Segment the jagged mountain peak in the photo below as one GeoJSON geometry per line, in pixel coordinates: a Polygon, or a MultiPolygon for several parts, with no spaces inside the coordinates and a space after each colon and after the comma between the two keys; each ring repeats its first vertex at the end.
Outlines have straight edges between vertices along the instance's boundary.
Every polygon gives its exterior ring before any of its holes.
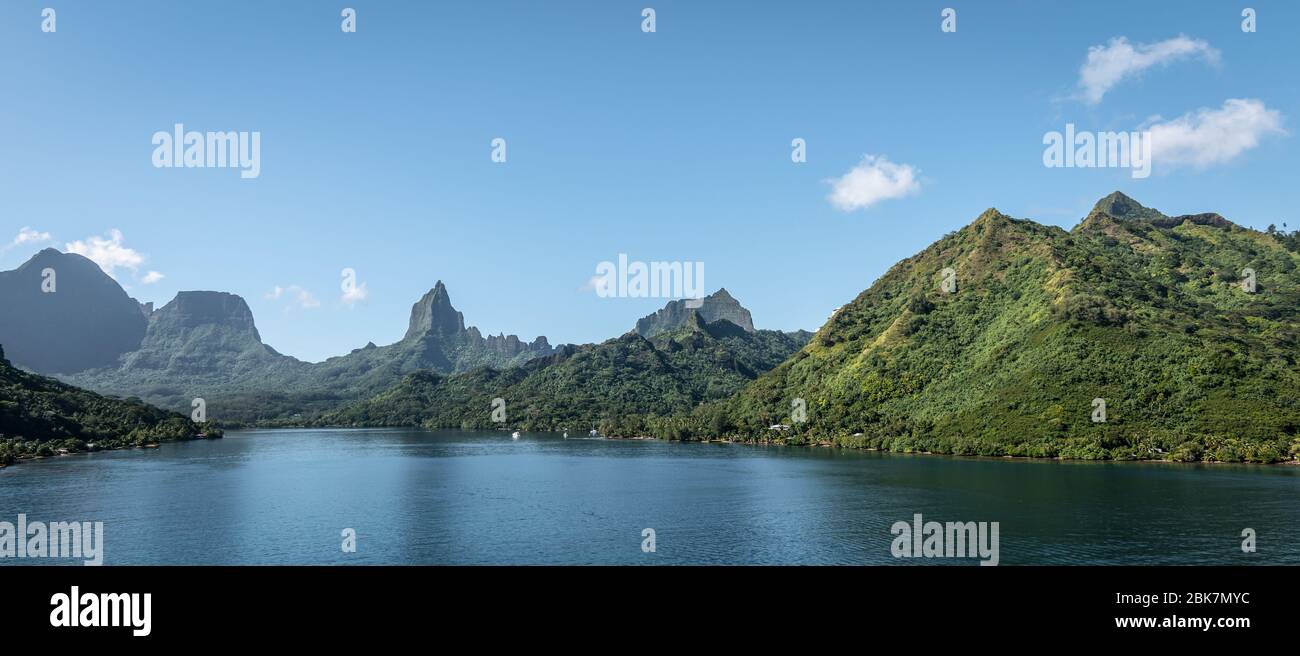
{"type": "Polygon", "coordinates": [[[1119,191],[1115,191],[1099,200],[1094,206],[1091,213],[1104,213],[1117,218],[1126,219],[1157,219],[1168,218],[1162,212],[1145,206],[1132,198],[1119,191]]]}
{"type": "Polygon", "coordinates": [[[434,287],[412,306],[407,333],[403,339],[412,339],[428,333],[447,334],[463,332],[465,328],[463,314],[455,310],[451,303],[449,294],[442,281],[438,280],[434,287]]]}
{"type": "Polygon", "coordinates": [[[1171,228],[1187,223],[1232,229],[1238,226],[1222,216],[1214,212],[1185,215],[1170,216],[1142,204],[1121,192],[1116,191],[1099,200],[1087,216],[1075,229],[1104,229],[1107,224],[1130,222],[1145,222],[1160,228],[1171,228]]]}

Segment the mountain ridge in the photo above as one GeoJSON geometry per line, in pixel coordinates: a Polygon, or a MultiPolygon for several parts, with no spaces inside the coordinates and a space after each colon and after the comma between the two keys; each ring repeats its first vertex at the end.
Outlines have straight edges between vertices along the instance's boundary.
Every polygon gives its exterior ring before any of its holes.
{"type": "Polygon", "coordinates": [[[514,335],[484,336],[474,327],[465,328],[463,314],[455,310],[445,286],[440,280],[412,306],[404,338],[385,347],[372,344],[315,364],[281,354],[262,342],[250,308],[242,297],[231,293],[202,291],[180,292],[170,303],[152,313],[139,349],[123,354],[117,364],[63,376],[66,381],[106,393],[138,396],[164,407],[187,409],[194,398],[204,398],[216,420],[236,424],[291,420],[296,416],[310,416],[352,399],[372,394],[391,385],[407,373],[425,368],[449,374],[485,365],[507,366],[555,352],[544,336],[526,343],[514,335]]]}
{"type": "Polygon", "coordinates": [[[1169,217],[1120,195],[1107,196],[1072,231],[1009,217],[993,209],[894,266],[826,322],[804,348],[730,398],[659,423],[653,430],[687,437],[828,444],[895,451],[1097,459],[1154,459],[1277,462],[1300,455],[1300,378],[1294,363],[1300,336],[1300,259],[1290,238],[1243,228],[1213,213],[1169,217]],[[806,404],[806,421],[795,421],[797,400],[806,404]],[[1253,271],[1253,291],[1245,291],[1244,270],[1253,271]],[[950,272],[955,291],[944,290],[950,272]],[[778,423],[792,428],[770,431],[778,423]]]}
{"type": "Polygon", "coordinates": [[[428,371],[412,372],[391,388],[323,416],[316,424],[330,426],[408,426],[484,428],[506,425],[530,430],[613,430],[613,425],[644,424],[645,418],[689,411],[701,401],[724,399],[760,373],[774,367],[803,344],[799,335],[767,330],[747,330],[725,319],[710,322],[693,309],[678,327],[645,338],[635,330],[597,344],[560,347],[555,353],[504,369],[484,367],[448,376],[428,371]],[[493,417],[494,399],[502,399],[506,413],[500,425],[493,417]]]}

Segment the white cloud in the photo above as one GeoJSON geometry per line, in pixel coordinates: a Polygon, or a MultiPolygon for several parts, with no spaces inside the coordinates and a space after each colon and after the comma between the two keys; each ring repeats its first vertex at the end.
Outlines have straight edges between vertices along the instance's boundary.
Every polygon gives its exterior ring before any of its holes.
{"type": "Polygon", "coordinates": [[[105,273],[116,279],[116,269],[123,268],[135,273],[146,259],[144,255],[123,245],[123,233],[117,229],[110,229],[106,237],[94,236],[68,243],[65,247],[66,252],[82,255],[98,264],[105,273]]]}
{"type": "Polygon", "coordinates": [[[876,156],[867,154],[857,165],[842,176],[828,181],[832,186],[832,192],[828,199],[837,208],[844,211],[865,209],[883,200],[900,198],[920,192],[921,185],[917,177],[920,172],[909,164],[895,164],[883,156],[876,156]]]}
{"type": "Polygon", "coordinates": [[[278,300],[285,297],[290,301],[285,307],[286,311],[295,307],[303,309],[310,309],[320,307],[320,302],[310,292],[298,285],[293,284],[286,287],[276,286],[263,296],[269,300],[278,300]]]}
{"type": "Polygon", "coordinates": [[[165,278],[165,275],[157,271],[150,271],[141,279],[141,283],[147,285],[156,283],[165,278]]]}
{"type": "Polygon", "coordinates": [[[17,235],[10,243],[0,247],[0,255],[25,244],[33,244],[47,242],[51,240],[51,234],[47,232],[41,232],[24,225],[19,231],[17,235]]]}
{"type": "Polygon", "coordinates": [[[16,247],[28,243],[41,243],[52,240],[50,232],[40,232],[24,225],[10,245],[16,247]]]}
{"type": "Polygon", "coordinates": [[[1089,104],[1097,104],[1110,89],[1126,78],[1135,76],[1152,67],[1190,58],[1199,57],[1212,64],[1217,64],[1219,60],[1219,51],[1211,47],[1206,41],[1180,35],[1173,38],[1149,44],[1132,44],[1124,37],[1112,38],[1108,44],[1090,47],[1085,61],[1080,69],[1079,86],[1082,99],[1089,104]]]}
{"type": "Polygon", "coordinates": [[[1159,118],[1152,119],[1145,129],[1149,131],[1153,165],[1160,167],[1189,166],[1203,168],[1226,162],[1257,146],[1265,135],[1287,133],[1282,127],[1283,117],[1279,111],[1267,108],[1261,101],[1252,99],[1229,99],[1219,108],[1202,108],[1166,122],[1160,122],[1159,118]]]}
{"type": "Polygon", "coordinates": [[[319,307],[320,303],[311,293],[303,289],[297,289],[295,292],[295,300],[301,308],[307,309],[319,307]]]}

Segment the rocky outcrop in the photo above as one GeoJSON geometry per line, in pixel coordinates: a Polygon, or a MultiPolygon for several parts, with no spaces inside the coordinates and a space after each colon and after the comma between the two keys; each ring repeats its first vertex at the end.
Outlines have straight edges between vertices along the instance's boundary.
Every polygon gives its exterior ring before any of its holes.
{"type": "Polygon", "coordinates": [[[662,309],[639,320],[635,329],[638,334],[647,337],[674,330],[687,324],[693,313],[698,313],[704,321],[710,323],[724,319],[740,327],[748,332],[753,332],[754,328],[750,312],[745,308],[723,288],[713,294],[704,298],[700,307],[696,308],[688,307],[689,300],[678,300],[670,302],[662,309]]]}

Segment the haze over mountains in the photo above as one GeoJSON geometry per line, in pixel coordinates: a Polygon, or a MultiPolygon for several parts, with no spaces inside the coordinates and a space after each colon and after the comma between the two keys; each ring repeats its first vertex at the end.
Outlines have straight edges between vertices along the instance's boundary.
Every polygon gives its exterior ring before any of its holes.
{"type": "MultiPolygon", "coordinates": [[[[37,372],[57,374],[70,383],[107,394],[135,396],[165,408],[184,412],[195,398],[203,398],[212,417],[224,422],[295,422],[378,393],[416,370],[450,375],[483,367],[502,369],[558,353],[543,335],[528,343],[513,335],[483,335],[452,306],[448,291],[441,281],[412,305],[406,333],[399,342],[381,347],[373,343],[319,363],[308,363],[280,353],[262,341],[249,305],[238,295],[211,291],[185,291],[156,311],[129,298],[116,282],[88,259],[47,248],[17,270],[0,274],[0,303],[18,310],[6,313],[0,343],[14,342],[17,362],[37,372]],[[58,272],[59,285],[54,293],[41,293],[39,271],[49,268],[58,272]]],[[[745,331],[754,332],[749,312],[723,289],[705,300],[698,311],[705,317],[730,317],[742,323],[745,331]]],[[[656,334],[686,326],[695,314],[681,312],[681,300],[636,323],[656,334]]],[[[793,339],[806,340],[808,333],[800,332],[793,339]]]]}
{"type": "Polygon", "coordinates": [[[67,373],[113,364],[121,354],[138,348],[145,334],[151,307],[136,302],[94,262],[80,255],[63,253],[45,248],[15,270],[0,272],[0,338],[12,363],[43,373],[67,373]]]}
{"type": "Polygon", "coordinates": [[[445,286],[440,282],[412,306],[407,332],[401,341],[383,347],[371,344],[320,363],[308,363],[281,354],[261,341],[250,309],[240,296],[219,292],[183,292],[152,315],[139,349],[123,354],[117,364],[64,375],[69,382],[105,393],[138,396],[166,408],[188,408],[193,398],[204,398],[213,417],[223,421],[252,422],[309,415],[385,388],[417,369],[449,374],[481,366],[508,366],[554,352],[544,336],[526,344],[513,335],[483,337],[475,327],[465,327],[462,315],[453,308],[445,286]]]}

